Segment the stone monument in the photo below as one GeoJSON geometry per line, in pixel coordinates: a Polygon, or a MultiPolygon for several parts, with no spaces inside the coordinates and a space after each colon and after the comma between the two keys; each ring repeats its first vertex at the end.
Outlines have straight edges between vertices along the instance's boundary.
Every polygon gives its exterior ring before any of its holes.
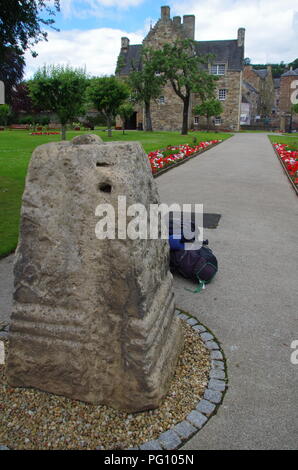
{"type": "Polygon", "coordinates": [[[7,372],[10,385],[18,387],[33,387],[49,392],[92,403],[102,404],[134,412],[158,407],[167,392],[183,342],[180,320],[174,315],[174,296],[168,260],[169,252],[168,241],[160,239],[99,239],[94,232],[97,223],[96,208],[99,204],[112,204],[117,215],[118,195],[126,196],[128,205],[141,202],[149,211],[149,205],[160,202],[148,159],[138,142],[104,143],[96,135],[82,135],[69,142],[51,143],[40,146],[33,153],[27,176],[21,211],[20,235],[14,270],[15,280],[14,303],[12,317],[7,372]]]}

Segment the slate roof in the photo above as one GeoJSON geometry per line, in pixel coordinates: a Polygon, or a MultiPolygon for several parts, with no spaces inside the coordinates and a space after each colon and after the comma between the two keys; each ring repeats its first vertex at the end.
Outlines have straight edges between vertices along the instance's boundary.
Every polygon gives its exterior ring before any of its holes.
{"type": "Polygon", "coordinates": [[[197,53],[202,55],[211,54],[215,55],[214,63],[228,63],[228,70],[233,71],[242,71],[243,65],[244,47],[238,47],[237,40],[216,40],[214,41],[196,41],[196,47],[197,53]]]}
{"type": "Polygon", "coordinates": [[[263,79],[266,78],[268,72],[267,69],[253,69],[256,74],[261,78],[263,79]]]}
{"type": "Polygon", "coordinates": [[[121,68],[120,74],[123,75],[127,75],[131,72],[132,66],[133,63],[137,69],[140,65],[140,59],[141,55],[142,45],[130,45],[127,52],[125,53],[121,51],[119,55],[123,57],[125,65],[121,68]]]}
{"type": "MultiPolygon", "coordinates": [[[[244,47],[238,47],[237,40],[218,40],[216,41],[195,41],[196,52],[201,55],[211,54],[214,55],[213,63],[221,64],[222,63],[228,64],[228,71],[241,71],[243,67],[244,47]]],[[[130,45],[127,52],[125,53],[121,51],[120,54],[124,59],[125,64],[121,69],[120,74],[125,75],[129,74],[131,70],[131,65],[133,62],[136,66],[140,66],[140,60],[142,45],[130,45]]]]}
{"type": "Polygon", "coordinates": [[[243,81],[243,84],[249,91],[259,94],[259,91],[255,88],[249,83],[245,81],[243,81]]]}
{"type": "Polygon", "coordinates": [[[288,71],[289,72],[285,72],[283,75],[282,73],[282,77],[287,76],[298,76],[298,67],[297,69],[288,71]]]}

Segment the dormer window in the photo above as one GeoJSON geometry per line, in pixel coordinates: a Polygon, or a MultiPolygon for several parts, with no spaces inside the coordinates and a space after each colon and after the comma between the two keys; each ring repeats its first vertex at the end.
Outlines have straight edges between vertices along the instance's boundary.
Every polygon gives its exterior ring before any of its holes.
{"type": "Polygon", "coordinates": [[[212,64],[211,67],[211,74],[216,75],[225,75],[225,64],[212,64]]]}

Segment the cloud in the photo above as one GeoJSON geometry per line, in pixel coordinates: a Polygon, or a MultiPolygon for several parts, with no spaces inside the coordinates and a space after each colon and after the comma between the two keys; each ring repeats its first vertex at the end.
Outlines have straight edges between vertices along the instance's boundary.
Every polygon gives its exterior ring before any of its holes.
{"type": "Polygon", "coordinates": [[[136,7],[142,4],[145,0],[61,0],[61,11],[64,18],[78,17],[78,18],[99,17],[103,17],[107,16],[111,13],[110,9],[126,10],[131,7],[136,7]]]}
{"type": "Polygon", "coordinates": [[[196,40],[232,39],[237,37],[237,28],[242,27],[246,28],[245,56],[251,58],[253,63],[279,62],[283,60],[288,63],[297,57],[298,31],[297,25],[298,19],[298,9],[297,0],[275,0],[251,0],[247,1],[241,0],[202,0],[198,2],[194,0],[184,1],[170,1],[172,15],[196,14],[196,40]]]}
{"type": "Polygon", "coordinates": [[[48,42],[43,41],[37,44],[35,48],[38,54],[38,58],[33,58],[28,51],[26,55],[26,74],[25,79],[29,79],[38,68],[46,64],[67,64],[73,67],[86,67],[86,71],[92,75],[100,76],[114,74],[118,55],[120,51],[121,43],[121,37],[126,36],[130,38],[132,44],[142,43],[143,35],[135,33],[128,33],[124,30],[107,28],[99,28],[85,31],[76,30],[61,32],[49,31],[48,36],[48,42]]]}

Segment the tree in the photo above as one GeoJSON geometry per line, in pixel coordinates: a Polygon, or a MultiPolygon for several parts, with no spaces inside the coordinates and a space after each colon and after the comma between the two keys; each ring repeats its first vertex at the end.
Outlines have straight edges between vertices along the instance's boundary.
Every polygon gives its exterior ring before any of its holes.
{"type": "Polygon", "coordinates": [[[0,16],[0,63],[3,62],[5,53],[7,48],[14,48],[20,56],[29,48],[32,54],[36,55],[31,47],[42,39],[47,40],[47,32],[42,29],[45,26],[53,27],[54,21],[53,17],[56,11],[60,11],[60,0],[5,0],[1,1],[0,16]]]}
{"type": "Polygon", "coordinates": [[[298,58],[296,58],[293,62],[289,63],[289,66],[292,66],[293,70],[297,69],[298,67],[298,58]]]}
{"type": "Polygon", "coordinates": [[[125,131],[125,121],[129,120],[133,114],[134,112],[134,108],[131,102],[125,102],[119,107],[118,111],[118,115],[119,114],[123,122],[123,134],[125,134],[124,129],[125,131]]]}
{"type": "Polygon", "coordinates": [[[210,74],[204,66],[209,63],[211,59],[211,55],[198,55],[195,48],[195,43],[192,39],[176,40],[173,44],[165,44],[162,49],[155,51],[154,60],[156,69],[163,73],[165,79],[169,80],[172,86],[174,91],[183,103],[183,114],[181,135],[186,135],[188,132],[188,118],[191,93],[197,93],[202,101],[212,97],[215,89],[215,81],[219,78],[210,74]]]}
{"type": "Polygon", "coordinates": [[[209,132],[210,128],[210,118],[218,116],[223,112],[223,108],[222,103],[218,100],[214,98],[210,99],[202,102],[201,104],[194,107],[194,114],[201,116],[205,116],[207,120],[207,129],[209,132]]]}
{"type": "MultiPolygon", "coordinates": [[[[21,81],[24,73],[25,62],[24,57],[20,54],[16,48],[10,47],[6,47],[2,52],[2,60],[0,60],[0,80],[4,82],[5,86],[5,102],[11,104],[12,96],[13,91],[15,86],[21,81]]],[[[0,48],[1,51],[1,45],[0,48]]]]}
{"type": "Polygon", "coordinates": [[[40,111],[39,107],[34,106],[31,98],[27,82],[22,82],[13,87],[11,95],[11,104],[12,112],[17,115],[23,112],[27,114],[34,114],[40,111]]]}
{"type": "Polygon", "coordinates": [[[51,111],[57,114],[61,124],[62,130],[61,140],[66,140],[66,127],[67,123],[71,122],[84,113],[85,93],[88,82],[85,70],[81,69],[73,69],[68,66],[45,66],[37,71],[32,79],[28,83],[30,94],[33,104],[39,106],[44,111],[51,111]]]}
{"type": "Polygon", "coordinates": [[[107,76],[105,77],[95,78],[91,79],[90,83],[87,89],[87,97],[100,113],[104,115],[108,129],[108,136],[111,137],[111,129],[112,123],[118,113],[119,108],[129,96],[129,88],[125,83],[113,76],[107,76]]]}
{"type": "Polygon", "coordinates": [[[138,69],[134,63],[132,66],[133,70],[128,77],[128,83],[132,90],[132,99],[136,102],[143,102],[145,109],[145,120],[144,131],[152,131],[151,106],[151,100],[159,97],[161,93],[161,89],[165,82],[165,77],[161,74],[157,74],[158,70],[155,61],[155,51],[148,49],[143,49],[141,58],[141,62],[138,69]]]}
{"type": "Polygon", "coordinates": [[[6,104],[2,104],[1,106],[0,104],[0,125],[6,126],[7,125],[7,121],[10,114],[10,106],[6,104]]]}

